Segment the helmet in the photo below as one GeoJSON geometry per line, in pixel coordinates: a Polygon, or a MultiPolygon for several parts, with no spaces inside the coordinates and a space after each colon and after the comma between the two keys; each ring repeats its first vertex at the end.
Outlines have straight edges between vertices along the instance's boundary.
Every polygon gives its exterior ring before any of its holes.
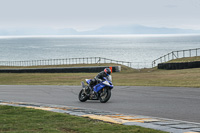
{"type": "Polygon", "coordinates": [[[111,74],[111,70],[109,68],[105,68],[104,71],[105,72],[107,76],[111,74]]]}

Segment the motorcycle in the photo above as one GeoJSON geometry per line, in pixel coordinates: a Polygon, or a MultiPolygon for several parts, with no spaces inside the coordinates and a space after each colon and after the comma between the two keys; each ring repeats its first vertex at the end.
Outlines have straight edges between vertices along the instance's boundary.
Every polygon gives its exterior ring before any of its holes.
{"type": "Polygon", "coordinates": [[[93,91],[89,88],[89,83],[91,82],[91,79],[85,79],[87,84],[88,84],[88,85],[85,85],[83,81],[81,82],[82,88],[82,89],[79,94],[79,100],[82,102],[84,102],[88,100],[100,100],[101,103],[105,103],[110,99],[111,95],[111,89],[113,89],[114,85],[113,87],[112,81],[112,77],[110,74],[108,77],[104,77],[104,80],[97,84],[98,85],[93,86],[94,94],[92,93],[93,91]]]}

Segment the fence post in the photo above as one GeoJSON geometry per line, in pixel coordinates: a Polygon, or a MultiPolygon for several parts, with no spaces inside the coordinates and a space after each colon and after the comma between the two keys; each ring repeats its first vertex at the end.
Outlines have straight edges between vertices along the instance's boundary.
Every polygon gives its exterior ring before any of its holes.
{"type": "Polygon", "coordinates": [[[173,53],[176,51],[173,51],[172,54],[173,59],[174,59],[177,58],[175,54],[173,53]],[[174,58],[174,57],[175,57],[176,58],[174,58]]]}
{"type": "Polygon", "coordinates": [[[198,55],[197,52],[197,48],[196,51],[196,57],[198,55]]]}
{"type": "Polygon", "coordinates": [[[101,59],[103,58],[99,57],[99,62],[98,60],[99,64],[101,63],[101,59]]]}
{"type": "Polygon", "coordinates": [[[155,59],[152,63],[152,69],[155,65],[155,59]]]}
{"type": "Polygon", "coordinates": [[[168,62],[169,60],[169,53],[167,54],[168,56],[168,62]]]}
{"type": "Polygon", "coordinates": [[[179,51],[177,51],[177,58],[179,58],[179,53],[178,55],[179,51]]]}

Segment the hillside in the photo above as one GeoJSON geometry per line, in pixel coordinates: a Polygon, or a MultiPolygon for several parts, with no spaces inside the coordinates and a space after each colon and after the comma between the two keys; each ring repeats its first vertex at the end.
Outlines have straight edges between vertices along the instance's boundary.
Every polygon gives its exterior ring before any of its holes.
{"type": "Polygon", "coordinates": [[[182,29],[176,28],[158,27],[153,27],[141,25],[120,25],[116,26],[104,26],[94,30],[82,31],[78,31],[72,28],[55,29],[51,28],[20,28],[0,29],[0,36],[11,36],[30,35],[111,35],[138,34],[200,34],[200,30],[182,29]]]}

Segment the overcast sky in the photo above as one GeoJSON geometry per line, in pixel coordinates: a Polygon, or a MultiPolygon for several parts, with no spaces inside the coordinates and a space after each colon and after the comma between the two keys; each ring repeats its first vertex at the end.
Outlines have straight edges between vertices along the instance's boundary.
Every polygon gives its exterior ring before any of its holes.
{"type": "Polygon", "coordinates": [[[135,24],[139,24],[148,26],[161,27],[171,27],[195,29],[200,29],[200,0],[0,0],[0,28],[27,28],[29,27],[34,28],[38,27],[49,28],[47,27],[56,28],[73,28],[79,30],[95,29],[96,28],[107,25],[116,25],[135,24]]]}

